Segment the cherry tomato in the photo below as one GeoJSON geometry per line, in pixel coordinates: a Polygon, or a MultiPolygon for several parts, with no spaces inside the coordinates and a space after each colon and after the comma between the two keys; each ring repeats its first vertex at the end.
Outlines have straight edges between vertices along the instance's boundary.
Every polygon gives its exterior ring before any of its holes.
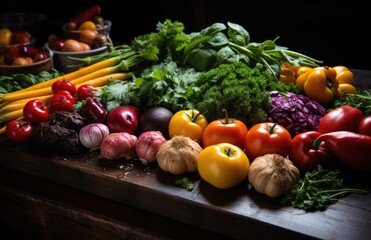
{"type": "Polygon", "coordinates": [[[322,134],[316,131],[309,131],[307,132],[299,133],[292,139],[291,143],[291,147],[289,155],[289,158],[295,166],[299,169],[300,173],[303,173],[317,169],[318,165],[325,166],[329,166],[332,161],[334,161],[335,157],[333,153],[327,148],[325,142],[315,140],[322,134]]]}
{"type": "Polygon", "coordinates": [[[364,117],[360,122],[358,126],[357,132],[365,135],[371,136],[371,114],[370,116],[364,117]]]}
{"type": "Polygon", "coordinates": [[[13,141],[18,142],[23,142],[27,141],[30,137],[33,130],[32,123],[24,120],[16,119],[17,120],[12,120],[6,124],[6,133],[7,137],[13,141]]]}
{"type": "Polygon", "coordinates": [[[67,94],[59,92],[55,94],[54,94],[51,100],[50,99],[49,109],[51,112],[60,111],[65,111],[72,112],[75,101],[73,97],[72,96],[72,100],[67,94]]]}
{"type": "Polygon", "coordinates": [[[279,154],[285,157],[289,154],[291,143],[291,136],[286,128],[278,124],[271,122],[266,122],[262,123],[259,123],[252,126],[246,135],[245,151],[250,160],[254,161],[253,160],[257,157],[270,153],[274,153],[279,154]]]}
{"type": "Polygon", "coordinates": [[[75,103],[76,102],[74,97],[69,91],[65,90],[60,90],[56,93],[61,94],[62,94],[66,96],[68,100],[72,102],[74,105],[75,103]]]}
{"type": "Polygon", "coordinates": [[[41,122],[45,122],[49,120],[49,111],[47,107],[42,100],[36,99],[27,102],[23,109],[23,114],[24,120],[31,122],[33,124],[37,124],[41,122]]]}
{"type": "Polygon", "coordinates": [[[96,92],[96,89],[92,86],[88,84],[84,84],[79,87],[76,92],[76,98],[79,100],[85,100],[86,98],[93,97],[96,92]]]}
{"type": "Polygon", "coordinates": [[[52,91],[54,94],[61,90],[65,90],[71,93],[71,95],[74,95],[76,92],[76,87],[74,83],[69,81],[63,80],[62,81],[56,80],[52,85],[52,91]]]}
{"type": "Polygon", "coordinates": [[[246,126],[242,121],[228,117],[226,112],[226,117],[222,119],[213,121],[208,124],[205,129],[202,136],[202,142],[204,147],[205,147],[219,143],[230,143],[237,146],[242,149],[246,148],[245,147],[245,141],[246,135],[248,130],[246,126]]]}

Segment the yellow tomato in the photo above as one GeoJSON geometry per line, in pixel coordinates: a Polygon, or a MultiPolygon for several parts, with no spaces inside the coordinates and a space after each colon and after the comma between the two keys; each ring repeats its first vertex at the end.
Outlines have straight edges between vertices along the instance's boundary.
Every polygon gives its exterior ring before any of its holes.
{"type": "Polygon", "coordinates": [[[250,164],[249,160],[247,156],[242,149],[232,144],[228,143],[221,143],[219,144],[212,145],[203,149],[197,158],[197,168],[201,178],[210,184],[217,188],[222,189],[227,189],[236,186],[246,180],[249,172],[250,164]]]}
{"type": "Polygon", "coordinates": [[[97,26],[96,25],[93,21],[89,20],[85,21],[78,27],[78,30],[92,30],[96,31],[97,30],[97,26]]]}
{"type": "Polygon", "coordinates": [[[169,136],[172,137],[176,135],[180,135],[189,137],[193,140],[198,142],[202,146],[202,139],[203,133],[205,129],[208,124],[208,122],[204,115],[200,114],[199,110],[180,110],[174,114],[170,120],[169,125],[169,136]]]}

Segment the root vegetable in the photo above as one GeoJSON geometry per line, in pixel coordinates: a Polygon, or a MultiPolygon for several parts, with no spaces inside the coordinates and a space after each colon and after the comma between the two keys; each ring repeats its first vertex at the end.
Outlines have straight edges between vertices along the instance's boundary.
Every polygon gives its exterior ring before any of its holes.
{"type": "Polygon", "coordinates": [[[189,172],[195,172],[197,169],[197,157],[200,153],[202,151],[202,147],[195,141],[188,137],[178,135],[173,137],[169,140],[162,144],[157,154],[156,158],[160,168],[164,171],[172,173],[177,175],[189,172]]]}
{"type": "Polygon", "coordinates": [[[130,134],[126,132],[120,132],[116,133],[112,133],[105,138],[102,142],[100,146],[101,157],[107,159],[113,160],[121,158],[124,158],[128,160],[134,157],[135,155],[135,145],[137,138],[135,135],[130,134]]]}
{"type": "Polygon", "coordinates": [[[79,139],[81,143],[92,151],[99,149],[101,144],[104,139],[104,138],[108,136],[110,132],[107,126],[101,123],[92,123],[83,127],[79,132],[79,139]]]}
{"type": "Polygon", "coordinates": [[[289,159],[282,156],[278,154],[266,154],[255,159],[250,166],[250,169],[248,175],[248,181],[252,184],[256,191],[263,193],[270,197],[277,197],[281,195],[290,191],[295,183],[300,180],[300,174],[299,170],[295,167],[289,159]]]}
{"type": "Polygon", "coordinates": [[[156,156],[159,150],[159,149],[164,142],[166,142],[166,138],[164,137],[160,131],[146,131],[139,135],[135,145],[136,151],[136,153],[141,162],[145,164],[156,161],[156,156]]]}

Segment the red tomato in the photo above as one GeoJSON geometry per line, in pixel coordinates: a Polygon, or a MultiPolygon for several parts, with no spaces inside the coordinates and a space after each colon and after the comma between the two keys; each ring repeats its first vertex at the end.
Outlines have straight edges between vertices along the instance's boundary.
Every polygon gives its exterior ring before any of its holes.
{"type": "Polygon", "coordinates": [[[56,80],[52,85],[52,91],[54,94],[61,90],[65,90],[71,93],[71,95],[74,95],[76,92],[76,87],[74,83],[69,81],[63,80],[62,81],[56,80]]]}
{"type": "Polygon", "coordinates": [[[75,99],[74,97],[69,91],[65,90],[61,90],[56,93],[61,94],[62,94],[66,96],[68,100],[72,102],[74,105],[75,103],[75,99]]]}
{"type": "Polygon", "coordinates": [[[245,146],[246,135],[248,130],[246,126],[243,122],[239,120],[226,117],[225,119],[215,120],[208,124],[205,129],[203,134],[203,138],[202,142],[204,147],[220,143],[229,143],[239,147],[244,150],[245,146]]]}
{"type": "Polygon", "coordinates": [[[93,97],[96,92],[96,89],[92,86],[88,84],[84,84],[79,87],[76,92],[76,98],[79,100],[84,100],[89,97],[93,97]]]}
{"type": "Polygon", "coordinates": [[[356,132],[359,122],[363,119],[363,115],[362,111],[355,107],[349,105],[345,105],[334,109],[325,114],[321,119],[319,123],[317,131],[323,134],[325,133],[337,131],[347,131],[356,132]]]}
{"type": "Polygon", "coordinates": [[[332,161],[334,161],[335,157],[331,151],[327,148],[325,142],[315,140],[322,134],[316,131],[309,131],[298,134],[292,139],[291,144],[291,148],[289,154],[289,158],[298,169],[299,169],[300,173],[303,173],[317,169],[317,165],[325,166],[329,166],[332,161]]]}
{"type": "Polygon", "coordinates": [[[291,143],[291,136],[287,129],[280,125],[275,123],[269,122],[265,122],[256,124],[250,128],[246,135],[245,150],[248,158],[252,161],[257,157],[270,153],[274,153],[279,154],[285,157],[289,154],[291,143]]]}
{"type": "Polygon", "coordinates": [[[137,107],[133,106],[120,106],[116,108],[115,108],[108,113],[106,121],[106,124],[109,128],[110,132],[126,132],[132,134],[136,131],[138,127],[140,111],[137,107]]]}
{"type": "Polygon", "coordinates": [[[24,120],[31,122],[33,124],[37,124],[41,122],[45,122],[49,120],[49,111],[47,107],[42,100],[36,99],[27,102],[23,109],[23,114],[24,120]]]}
{"type": "Polygon", "coordinates": [[[360,122],[358,126],[357,132],[365,135],[371,136],[371,114],[370,116],[364,117],[360,122]]]}
{"type": "Polygon", "coordinates": [[[54,94],[51,100],[50,101],[49,108],[51,112],[60,111],[65,111],[72,112],[75,101],[73,97],[71,98],[68,94],[59,92],[55,94],[54,94]]]}
{"type": "Polygon", "coordinates": [[[13,141],[18,142],[23,142],[27,141],[30,137],[33,129],[31,122],[30,122],[23,120],[15,119],[17,120],[13,120],[7,123],[6,128],[6,133],[7,137],[13,141]]]}

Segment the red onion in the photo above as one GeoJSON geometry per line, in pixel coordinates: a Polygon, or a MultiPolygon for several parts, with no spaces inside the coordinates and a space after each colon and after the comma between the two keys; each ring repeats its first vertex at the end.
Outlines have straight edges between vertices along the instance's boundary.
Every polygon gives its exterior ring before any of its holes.
{"type": "Polygon", "coordinates": [[[137,138],[136,136],[126,132],[118,132],[116,133],[112,133],[105,138],[102,142],[100,146],[101,156],[102,158],[111,159],[125,158],[128,160],[134,157],[135,155],[135,145],[137,138]]]}
{"type": "Polygon", "coordinates": [[[135,148],[136,149],[136,153],[138,157],[142,163],[147,164],[148,162],[152,162],[156,160],[156,156],[158,151],[159,151],[160,146],[166,141],[166,139],[162,134],[160,131],[148,131],[144,132],[138,137],[135,148]]]}
{"type": "Polygon", "coordinates": [[[81,128],[79,132],[79,139],[82,144],[83,145],[91,150],[91,151],[99,149],[102,141],[104,141],[102,140],[110,134],[109,129],[105,124],[99,123],[91,123],[81,128]]]}

